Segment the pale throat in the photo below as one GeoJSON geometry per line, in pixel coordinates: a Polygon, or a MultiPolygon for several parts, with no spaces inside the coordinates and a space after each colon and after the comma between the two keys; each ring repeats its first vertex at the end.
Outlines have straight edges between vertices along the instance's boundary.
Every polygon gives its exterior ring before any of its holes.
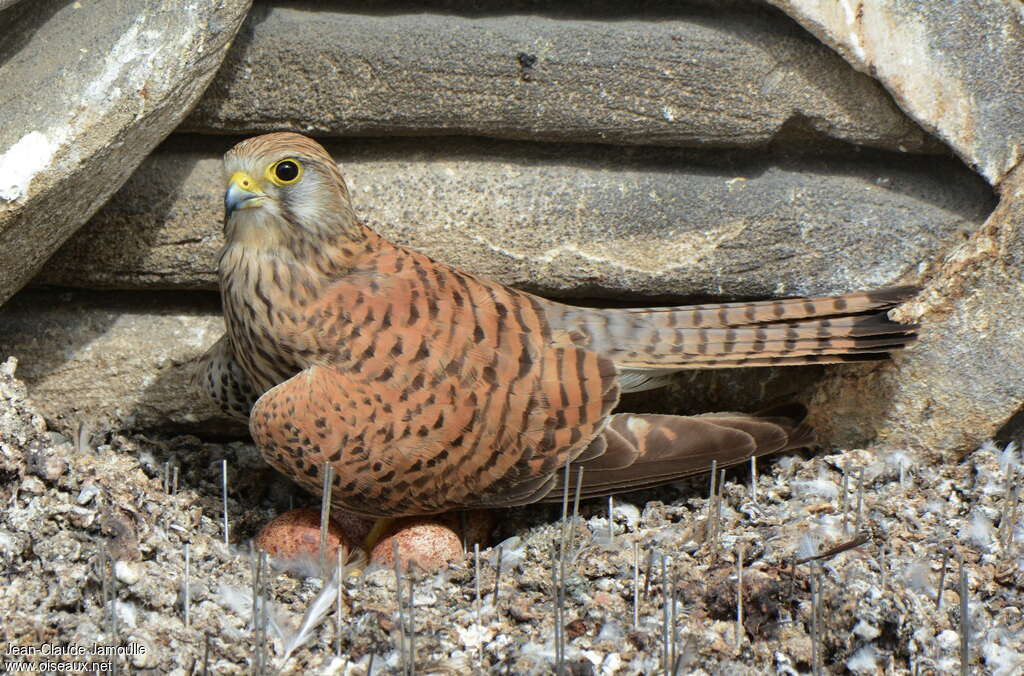
{"type": "Polygon", "coordinates": [[[283,233],[287,224],[281,222],[281,217],[266,206],[257,206],[236,211],[225,225],[224,230],[226,241],[225,247],[237,246],[244,247],[246,251],[256,252],[278,248],[285,245],[283,233]]]}

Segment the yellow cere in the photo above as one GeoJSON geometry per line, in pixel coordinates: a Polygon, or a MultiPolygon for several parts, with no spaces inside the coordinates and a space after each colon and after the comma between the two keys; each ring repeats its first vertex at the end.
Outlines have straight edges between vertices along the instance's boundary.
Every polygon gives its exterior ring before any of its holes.
{"type": "Polygon", "coordinates": [[[261,187],[249,173],[245,171],[236,171],[231,177],[229,181],[229,185],[236,185],[240,188],[249,192],[262,192],[261,187]]]}

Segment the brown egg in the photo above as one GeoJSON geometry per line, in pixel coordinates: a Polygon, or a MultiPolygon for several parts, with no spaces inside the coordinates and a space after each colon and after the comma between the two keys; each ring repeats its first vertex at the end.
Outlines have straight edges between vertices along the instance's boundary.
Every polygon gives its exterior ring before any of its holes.
{"type": "Polygon", "coordinates": [[[462,556],[462,546],[461,539],[455,531],[435,517],[407,517],[396,521],[389,527],[373,549],[370,556],[371,563],[387,567],[394,566],[393,551],[393,543],[397,543],[400,562],[404,569],[411,563],[421,570],[428,571],[438,570],[462,556]]]}
{"type": "MultiPolygon", "coordinates": [[[[265,550],[273,557],[288,560],[306,559],[317,560],[319,556],[320,530],[320,512],[313,509],[294,509],[280,515],[265,525],[255,540],[256,547],[265,550]]],[[[336,550],[340,542],[344,542],[347,552],[362,545],[362,539],[365,535],[358,521],[344,519],[341,524],[332,520],[327,533],[327,555],[333,559],[336,555],[336,550]]]]}

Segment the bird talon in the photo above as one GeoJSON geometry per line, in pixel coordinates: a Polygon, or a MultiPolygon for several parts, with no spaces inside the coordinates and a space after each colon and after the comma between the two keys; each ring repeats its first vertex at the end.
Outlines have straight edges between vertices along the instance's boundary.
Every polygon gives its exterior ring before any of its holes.
{"type": "Polygon", "coordinates": [[[361,549],[355,549],[348,553],[343,569],[343,576],[350,578],[356,578],[362,576],[369,564],[369,554],[361,549]]]}
{"type": "Polygon", "coordinates": [[[368,558],[373,550],[384,534],[387,529],[394,523],[395,518],[382,518],[376,520],[370,531],[364,539],[363,548],[368,558]]]}

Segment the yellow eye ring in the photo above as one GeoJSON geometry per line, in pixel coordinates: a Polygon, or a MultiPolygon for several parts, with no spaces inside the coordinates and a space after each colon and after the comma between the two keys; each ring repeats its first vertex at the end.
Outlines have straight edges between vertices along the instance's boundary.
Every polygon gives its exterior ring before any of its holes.
{"type": "Polygon", "coordinates": [[[286,158],[276,162],[268,167],[266,174],[268,179],[276,185],[281,186],[290,185],[298,182],[301,178],[303,174],[303,166],[299,161],[293,158],[286,158]]]}

